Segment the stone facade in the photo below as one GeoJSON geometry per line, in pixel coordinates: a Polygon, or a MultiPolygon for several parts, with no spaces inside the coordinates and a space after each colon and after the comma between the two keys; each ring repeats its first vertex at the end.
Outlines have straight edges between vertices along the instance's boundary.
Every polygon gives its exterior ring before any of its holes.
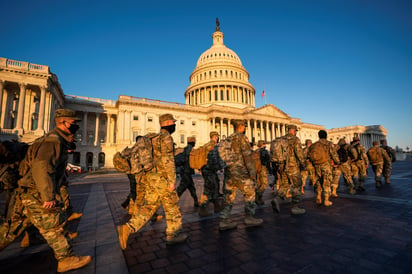
{"type": "MultiPolygon", "coordinates": [[[[172,113],[177,120],[176,131],[173,135],[177,148],[185,147],[187,136],[196,136],[197,146],[209,142],[209,132],[214,130],[219,132],[223,138],[233,133],[234,129],[232,123],[233,119],[245,119],[248,125],[246,134],[251,141],[265,140],[269,141],[286,133],[288,123],[298,125],[298,136],[303,143],[307,139],[318,140],[317,132],[325,128],[320,125],[305,123],[298,119],[290,116],[270,103],[255,109],[255,89],[249,82],[249,74],[243,66],[239,57],[223,44],[223,34],[218,27],[213,34],[213,45],[199,57],[196,67],[190,77],[190,84],[185,92],[186,104],[120,95],[117,101],[76,96],[65,95],[56,77],[47,66],[0,58],[0,98],[1,102],[0,123],[0,139],[16,139],[29,142],[49,131],[54,127],[53,113],[55,109],[63,107],[73,109],[82,120],[77,135],[77,149],[70,160],[86,169],[95,169],[101,167],[113,167],[112,158],[115,152],[133,144],[136,136],[159,131],[158,117],[164,113],[172,113]]],[[[372,142],[386,137],[387,132],[383,127],[379,126],[351,126],[328,130],[328,138],[336,144],[340,137],[351,141],[354,136],[360,136],[362,144],[367,148],[372,147],[372,142]]]]}

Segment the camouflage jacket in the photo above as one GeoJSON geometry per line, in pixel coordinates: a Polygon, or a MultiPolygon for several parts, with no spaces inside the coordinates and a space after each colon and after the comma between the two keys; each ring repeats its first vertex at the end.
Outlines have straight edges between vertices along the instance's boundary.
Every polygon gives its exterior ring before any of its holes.
{"type": "Polygon", "coordinates": [[[391,161],[391,159],[386,150],[382,148],[377,146],[374,146],[370,148],[367,153],[368,157],[369,160],[372,165],[375,165],[385,163],[390,163],[391,161]],[[378,156],[377,157],[377,159],[373,159],[370,154],[378,156]]]}
{"type": "Polygon", "coordinates": [[[172,137],[167,130],[161,128],[159,135],[153,138],[152,141],[154,161],[155,169],[156,167],[157,172],[162,174],[170,183],[174,183],[176,178],[175,164],[174,159],[174,145],[172,137]]]}
{"type": "Polygon", "coordinates": [[[235,132],[229,137],[232,141],[232,147],[235,153],[239,155],[238,160],[230,169],[242,169],[248,173],[251,179],[256,179],[256,175],[255,166],[252,157],[252,153],[249,142],[247,138],[243,133],[235,132]]]}
{"type": "Polygon", "coordinates": [[[67,179],[66,167],[67,165],[67,150],[70,146],[69,135],[56,128],[43,137],[36,140],[30,147],[36,147],[36,149],[29,149],[25,158],[20,165],[20,175],[23,176],[18,182],[19,186],[34,188],[39,192],[43,202],[48,202],[56,199],[56,194],[59,194],[60,184],[65,183],[67,179]],[[27,170],[22,170],[21,166],[26,166],[27,170]],[[36,142],[40,142],[37,147],[35,144],[36,142]]]}
{"type": "Polygon", "coordinates": [[[188,144],[184,149],[183,153],[184,157],[183,172],[187,174],[194,174],[194,169],[191,168],[189,162],[189,158],[191,150],[192,152],[193,146],[190,144],[188,144]]]}
{"type": "Polygon", "coordinates": [[[356,149],[358,156],[357,160],[355,162],[357,161],[364,162],[365,166],[367,166],[369,162],[365,147],[359,143],[355,145],[354,146],[355,150],[356,149]]]}
{"type": "Polygon", "coordinates": [[[216,172],[216,171],[224,169],[226,166],[225,162],[219,156],[217,144],[212,140],[209,140],[211,141],[206,144],[205,145],[210,152],[208,153],[207,158],[207,164],[202,168],[202,172],[216,172]],[[214,147],[213,148],[213,149],[210,148],[214,147]]]}
{"type": "Polygon", "coordinates": [[[286,169],[289,170],[299,169],[301,166],[305,166],[305,162],[306,158],[304,156],[301,143],[299,138],[296,136],[292,134],[289,133],[284,136],[280,138],[286,138],[288,142],[288,159],[286,165],[286,169]]]}
{"type": "Polygon", "coordinates": [[[382,148],[386,151],[388,155],[391,159],[391,162],[395,162],[396,160],[396,153],[394,149],[392,147],[388,146],[381,146],[381,148],[382,148]]]}

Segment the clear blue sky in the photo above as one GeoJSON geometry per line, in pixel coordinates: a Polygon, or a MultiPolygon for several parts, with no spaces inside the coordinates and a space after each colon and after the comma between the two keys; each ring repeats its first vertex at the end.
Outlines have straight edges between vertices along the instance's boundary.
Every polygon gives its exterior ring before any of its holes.
{"type": "Polygon", "coordinates": [[[352,125],[373,125],[380,124],[388,130],[388,145],[412,149],[412,0],[338,0],[198,1],[106,1],[52,0],[28,1],[1,1],[0,8],[2,15],[0,53],[1,57],[47,65],[58,77],[65,94],[84,96],[116,100],[120,94],[184,103],[184,91],[190,83],[189,76],[195,67],[198,57],[211,46],[216,17],[218,17],[226,46],[235,51],[250,74],[250,81],[256,90],[256,108],[265,104],[260,94],[265,88],[267,103],[273,104],[293,117],[299,118],[304,122],[324,125],[327,129],[352,125]]]}

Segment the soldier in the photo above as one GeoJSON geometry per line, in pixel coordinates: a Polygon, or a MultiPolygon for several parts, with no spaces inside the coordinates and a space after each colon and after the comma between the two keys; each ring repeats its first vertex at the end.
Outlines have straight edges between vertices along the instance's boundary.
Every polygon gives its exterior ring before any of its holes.
{"type": "MultiPolygon", "coordinates": [[[[332,171],[331,190],[331,197],[338,197],[337,190],[339,187],[339,182],[342,174],[342,170],[340,169],[340,165],[341,164],[337,165],[332,162],[331,164],[332,166],[332,171]]],[[[335,146],[334,144],[334,148],[336,151],[337,152],[340,147],[337,143],[335,146]]]]}
{"type": "Polygon", "coordinates": [[[158,208],[162,205],[165,212],[166,220],[166,244],[171,245],[185,241],[189,236],[185,233],[181,232],[182,228],[182,219],[180,210],[178,204],[179,198],[175,190],[176,172],[175,174],[174,152],[173,139],[171,135],[175,130],[175,120],[171,114],[162,114],[159,118],[161,128],[159,134],[152,138],[152,142],[154,162],[154,168],[143,175],[139,183],[144,184],[144,201],[142,205],[135,208],[135,213],[127,223],[117,227],[119,241],[121,249],[125,250],[127,246],[127,241],[130,234],[139,231],[151,218],[158,208]]]}
{"type": "Polygon", "coordinates": [[[247,125],[244,120],[234,120],[233,123],[236,131],[229,137],[232,143],[232,149],[237,158],[236,161],[225,169],[226,175],[228,179],[225,185],[225,206],[220,215],[219,231],[237,228],[237,224],[231,221],[229,217],[236,197],[236,191],[239,190],[244,194],[246,216],[244,221],[247,227],[258,226],[262,224],[264,220],[260,219],[254,218],[256,206],[255,199],[255,187],[256,173],[251,153],[251,148],[248,140],[244,133],[247,125]]]}
{"type": "Polygon", "coordinates": [[[390,163],[391,159],[389,155],[387,154],[386,150],[381,147],[379,147],[379,145],[378,141],[373,141],[373,147],[368,150],[367,154],[373,170],[375,174],[375,180],[377,189],[378,188],[380,188],[382,183],[381,180],[384,163],[390,163]]]}
{"type": "Polygon", "coordinates": [[[308,158],[308,151],[310,147],[312,144],[312,140],[310,139],[306,139],[305,142],[305,147],[303,148],[303,152],[305,160],[306,169],[302,170],[301,169],[302,182],[302,186],[301,191],[303,195],[304,193],[304,188],[306,184],[307,178],[309,178],[309,185],[313,185],[314,181],[314,168],[312,164],[308,158]]]}
{"type": "Polygon", "coordinates": [[[366,150],[364,146],[360,144],[360,138],[357,136],[355,136],[351,144],[356,150],[358,158],[353,161],[351,167],[352,167],[353,179],[356,190],[361,191],[365,191],[363,185],[366,180],[367,174],[367,169],[369,164],[367,155],[366,154],[366,150]]]}
{"type": "MultiPolygon", "coordinates": [[[[296,135],[298,130],[296,125],[288,125],[288,133],[284,136],[280,138],[286,140],[287,146],[287,159],[285,162],[279,163],[274,160],[277,166],[278,178],[277,185],[278,183],[278,189],[275,197],[272,201],[272,207],[276,212],[280,213],[280,199],[284,200],[286,197],[288,192],[292,187],[292,202],[293,206],[290,213],[295,215],[304,214],[306,210],[298,206],[301,201],[302,179],[301,174],[301,170],[305,169],[305,160],[300,139],[296,135]]],[[[270,153],[273,153],[272,148],[270,153]]]]}
{"type": "Polygon", "coordinates": [[[259,156],[261,163],[261,168],[259,172],[257,172],[257,182],[255,197],[256,195],[255,200],[257,205],[263,205],[264,203],[263,198],[263,194],[266,189],[268,186],[268,170],[270,167],[270,156],[268,151],[266,148],[266,144],[264,140],[259,140],[257,144],[258,148],[259,156]]]}
{"type": "Polygon", "coordinates": [[[211,131],[210,134],[210,139],[209,143],[205,144],[207,151],[210,151],[207,156],[208,160],[206,165],[201,168],[201,173],[204,180],[204,184],[203,193],[200,200],[199,216],[203,217],[213,215],[208,210],[208,205],[211,201],[214,205],[214,212],[216,213],[221,211],[223,202],[219,196],[220,188],[219,179],[217,173],[218,170],[223,170],[226,166],[222,159],[218,155],[217,145],[219,141],[219,135],[217,131],[211,131]]]}
{"type": "Polygon", "coordinates": [[[74,140],[74,135],[80,126],[77,123],[80,119],[76,117],[74,111],[67,109],[57,109],[55,113],[55,118],[56,128],[43,137],[38,139],[30,146],[25,159],[21,162],[19,170],[22,177],[18,182],[19,187],[16,191],[16,202],[14,208],[14,213],[10,220],[10,223],[4,223],[0,228],[0,250],[10,243],[21,234],[28,224],[32,224],[37,228],[53,250],[58,263],[57,272],[64,272],[82,267],[91,262],[91,256],[76,256],[72,254],[70,240],[63,235],[63,227],[65,220],[62,209],[57,201],[60,195],[60,189],[59,184],[64,181],[66,174],[65,170],[67,163],[67,150],[69,150],[74,140]]]}
{"type": "Polygon", "coordinates": [[[199,205],[195,187],[192,176],[194,174],[194,170],[190,167],[189,160],[190,153],[195,145],[196,139],[195,141],[195,137],[188,137],[187,140],[187,146],[185,147],[183,152],[185,161],[184,160],[183,169],[181,174],[181,178],[179,186],[177,188],[177,193],[179,197],[183,194],[186,189],[188,189],[194,201],[194,205],[195,207],[199,207],[199,205]]]}
{"type": "Polygon", "coordinates": [[[380,141],[381,144],[381,148],[385,149],[385,150],[390,158],[391,158],[391,161],[387,162],[384,163],[383,168],[383,175],[385,179],[385,183],[388,184],[390,184],[390,179],[392,167],[392,163],[396,161],[396,154],[393,148],[387,145],[387,141],[383,139],[383,140],[380,141]]]}
{"type": "Polygon", "coordinates": [[[318,131],[319,140],[312,145],[309,150],[309,157],[315,169],[315,180],[314,187],[317,194],[316,199],[317,204],[322,204],[322,192],[324,199],[323,205],[331,207],[332,203],[329,199],[331,192],[332,168],[332,164],[336,165],[340,164],[339,158],[332,142],[327,141],[327,132],[323,130],[318,131]]]}
{"type": "MultiPolygon", "coordinates": [[[[357,158],[357,151],[349,144],[347,144],[345,138],[341,138],[338,142],[339,147],[337,151],[339,158],[340,162],[339,169],[343,175],[344,181],[347,187],[350,194],[356,194],[355,186],[352,179],[351,162],[357,158]]],[[[339,182],[332,182],[332,197],[337,197],[336,191],[339,186],[339,182]]]]}

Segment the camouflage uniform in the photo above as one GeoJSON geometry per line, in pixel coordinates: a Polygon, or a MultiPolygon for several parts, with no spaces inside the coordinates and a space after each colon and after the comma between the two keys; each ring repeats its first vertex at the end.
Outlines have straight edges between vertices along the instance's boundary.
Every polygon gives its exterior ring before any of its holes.
{"type": "Polygon", "coordinates": [[[296,205],[301,202],[301,195],[302,183],[301,170],[305,165],[305,158],[303,152],[301,143],[298,137],[290,133],[289,133],[284,136],[280,138],[286,138],[288,142],[288,159],[284,165],[279,167],[278,172],[278,189],[277,194],[281,199],[285,199],[287,194],[292,187],[292,203],[296,205]]]}
{"type": "MultiPolygon", "coordinates": [[[[338,153],[339,158],[340,162],[339,167],[340,170],[343,175],[344,181],[347,187],[348,187],[349,193],[354,194],[356,193],[354,184],[352,178],[351,163],[353,159],[357,158],[357,154],[356,149],[354,149],[351,145],[346,143],[345,139],[341,139],[338,143],[339,146],[338,153]],[[345,159],[343,158],[348,157],[345,159]]],[[[332,184],[332,189],[338,189],[339,185],[339,181],[333,181],[332,184]]]]}
{"type": "Polygon", "coordinates": [[[379,147],[377,142],[375,140],[374,144],[375,143],[373,147],[368,150],[367,154],[369,158],[373,170],[375,174],[375,177],[376,187],[380,187],[381,185],[382,170],[383,170],[384,163],[387,163],[391,161],[391,159],[387,153],[383,148],[379,147]],[[371,157],[371,155],[375,155],[376,158],[371,157]]]}
{"type": "Polygon", "coordinates": [[[215,208],[219,197],[220,188],[219,179],[217,173],[217,171],[225,168],[225,164],[221,158],[219,157],[217,147],[215,142],[212,140],[205,145],[210,152],[208,154],[208,160],[206,165],[201,168],[201,173],[204,180],[204,184],[203,193],[200,200],[200,207],[204,206],[211,202],[215,203],[215,208]]]}
{"type": "Polygon", "coordinates": [[[302,185],[302,194],[304,194],[304,188],[306,184],[307,178],[309,178],[309,184],[312,185],[313,185],[314,181],[314,168],[311,162],[309,161],[308,156],[308,151],[310,146],[306,145],[304,149],[303,148],[303,152],[305,160],[306,169],[302,170],[301,169],[302,185]]]}
{"type": "Polygon", "coordinates": [[[316,164],[312,162],[314,166],[315,170],[315,178],[314,187],[317,194],[316,201],[317,205],[322,203],[322,191],[324,196],[324,203],[326,207],[332,204],[329,199],[331,192],[332,170],[331,160],[336,164],[340,163],[338,155],[334,147],[333,143],[321,137],[318,142],[319,142],[326,146],[328,155],[329,155],[329,160],[325,162],[320,164],[316,164]]]}
{"type": "Polygon", "coordinates": [[[183,151],[184,156],[185,162],[184,161],[183,171],[181,174],[181,178],[180,183],[176,190],[179,197],[183,194],[186,189],[188,189],[194,201],[194,204],[196,207],[199,206],[196,191],[192,176],[194,174],[194,170],[190,167],[189,163],[189,159],[190,153],[194,147],[190,144],[188,144],[184,149],[184,153],[183,151]]]}
{"type": "MultiPolygon", "coordinates": [[[[245,211],[246,215],[245,222],[247,226],[250,220],[250,225],[259,225],[264,221],[260,219],[254,219],[255,209],[256,209],[255,196],[255,185],[256,175],[255,166],[252,158],[252,154],[250,144],[246,136],[242,133],[236,130],[229,138],[232,140],[232,148],[235,154],[238,156],[236,161],[225,170],[228,179],[226,183],[224,192],[225,198],[225,206],[220,215],[221,220],[219,226],[219,230],[231,229],[236,227],[229,219],[230,215],[236,196],[236,189],[243,193],[245,202],[245,211]]],[[[240,120],[234,120],[235,125],[244,125],[244,121],[240,120]]]]}
{"type": "Polygon", "coordinates": [[[391,159],[392,160],[388,162],[384,162],[383,169],[383,174],[386,183],[390,183],[390,179],[392,168],[392,163],[396,161],[396,154],[392,147],[386,145],[386,141],[382,140],[381,141],[381,148],[382,148],[386,151],[388,155],[391,159]]]}
{"type": "Polygon", "coordinates": [[[364,146],[359,143],[359,138],[355,137],[354,139],[354,143],[353,147],[355,148],[357,152],[358,158],[351,163],[351,165],[353,176],[353,181],[357,190],[364,191],[363,185],[366,180],[367,174],[367,169],[369,164],[367,154],[366,156],[366,151],[364,146]]]}
{"type": "Polygon", "coordinates": [[[163,205],[166,218],[166,233],[168,237],[173,237],[180,233],[182,226],[182,219],[180,210],[178,206],[179,199],[175,190],[170,188],[170,185],[174,184],[176,179],[173,149],[173,139],[167,130],[161,129],[159,136],[152,139],[155,167],[150,171],[143,175],[138,185],[142,184],[144,191],[144,201],[142,205],[135,208],[135,213],[132,217],[126,224],[132,233],[140,230],[150,219],[159,207],[163,205]]]}
{"type": "Polygon", "coordinates": [[[62,200],[60,194],[60,182],[64,180],[66,175],[65,169],[67,164],[67,155],[66,150],[70,142],[68,138],[67,134],[56,128],[45,136],[36,153],[30,150],[22,164],[27,167],[26,170],[20,169],[20,172],[23,177],[18,181],[19,187],[16,193],[16,198],[15,209],[11,218],[12,222],[8,228],[7,223],[3,224],[0,229],[0,249],[13,241],[29,224],[33,224],[37,228],[53,250],[57,261],[71,256],[71,247],[68,238],[64,237],[63,229],[66,219],[64,212],[61,207],[47,208],[43,208],[43,202],[58,200],[62,200]],[[32,157],[31,163],[27,158],[32,157]]]}

